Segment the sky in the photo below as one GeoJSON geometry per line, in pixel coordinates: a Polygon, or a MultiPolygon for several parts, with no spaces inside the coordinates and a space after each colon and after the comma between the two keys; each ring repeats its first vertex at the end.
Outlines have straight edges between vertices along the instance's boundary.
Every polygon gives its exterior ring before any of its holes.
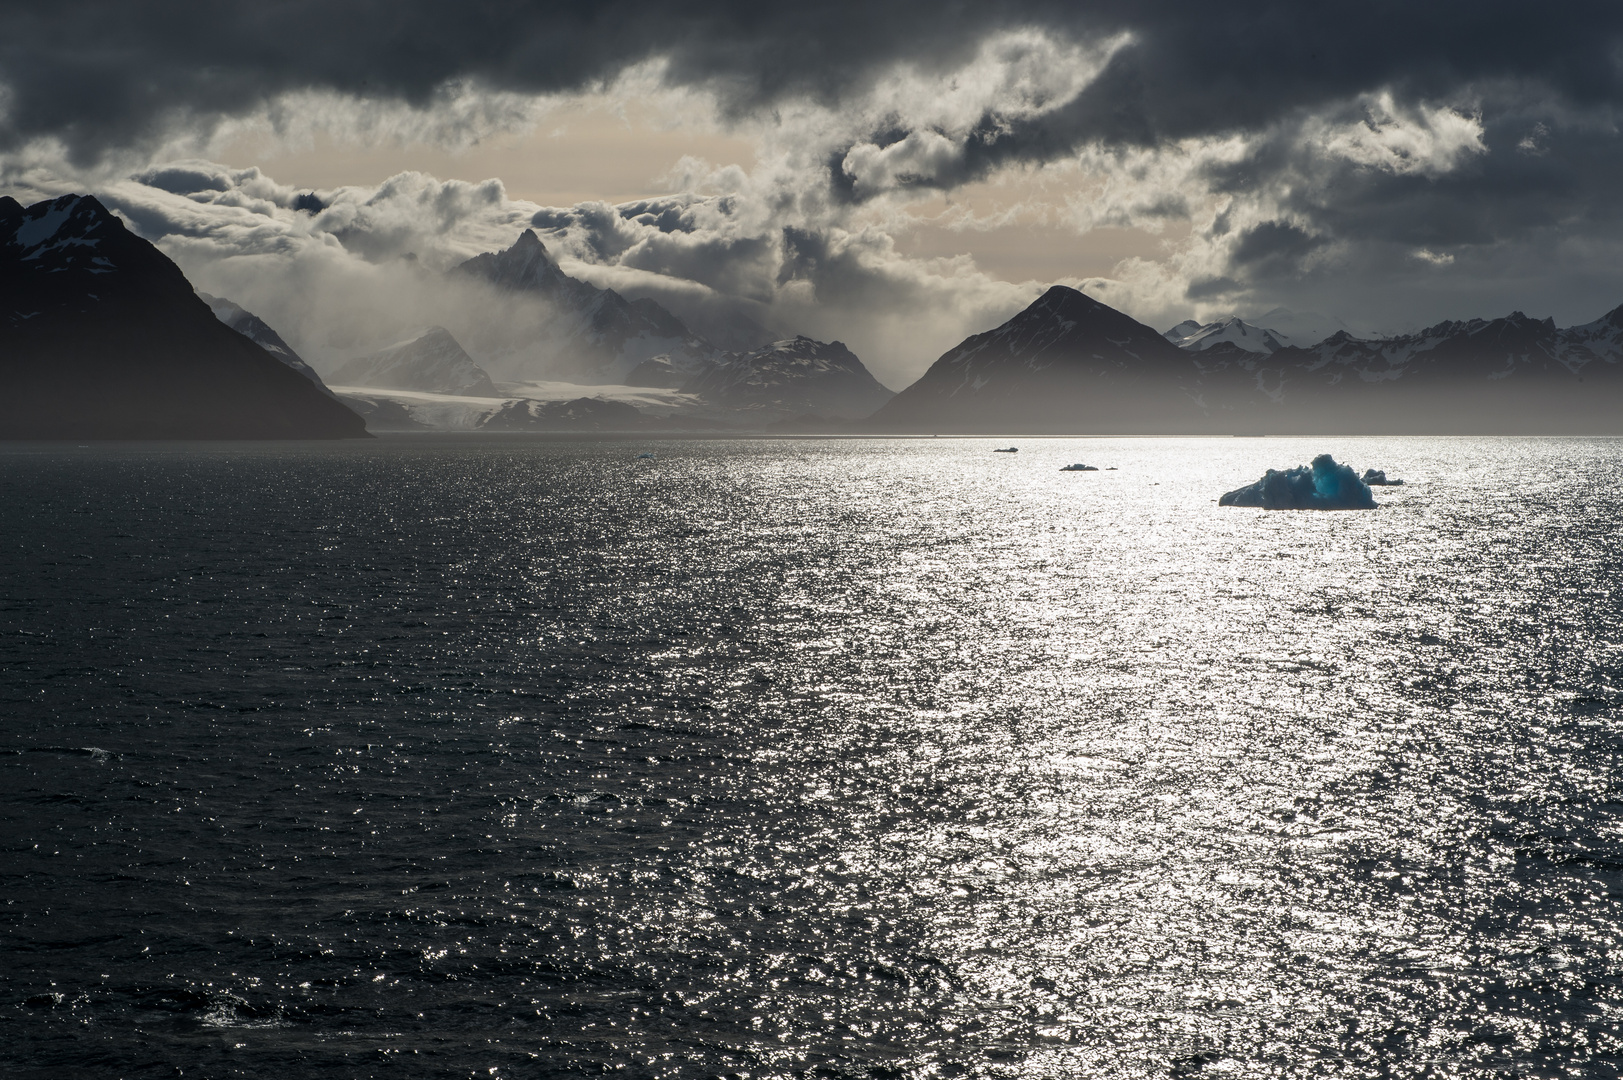
{"type": "Polygon", "coordinates": [[[177,260],[196,284],[258,311],[320,365],[407,330],[441,269],[535,229],[568,272],[633,296],[651,296],[696,322],[742,315],[774,331],[846,341],[887,384],[900,388],[965,336],[997,325],[1056,282],[1070,284],[1162,330],[1186,318],[1257,317],[1279,307],[1368,334],[1520,310],[1570,326],[1623,305],[1622,4],[1200,2],[835,2],[800,6],[689,0],[552,3],[304,0],[0,3],[0,190],[26,202],[67,191],[93,192],[177,260]]]}

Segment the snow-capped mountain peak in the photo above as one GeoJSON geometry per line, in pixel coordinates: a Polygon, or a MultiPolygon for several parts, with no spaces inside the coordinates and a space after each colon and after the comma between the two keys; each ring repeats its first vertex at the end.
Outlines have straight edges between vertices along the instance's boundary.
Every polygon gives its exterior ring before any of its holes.
{"type": "Polygon", "coordinates": [[[112,228],[122,231],[122,223],[91,196],[65,195],[56,199],[24,208],[9,196],[0,201],[0,243],[11,250],[7,254],[21,264],[30,264],[38,272],[58,272],[71,270],[95,275],[111,273],[118,269],[102,246],[112,228]]]}
{"type": "Polygon", "coordinates": [[[1201,325],[1193,320],[1187,320],[1166,332],[1165,337],[1180,348],[1193,351],[1203,351],[1219,344],[1231,344],[1247,352],[1269,354],[1291,343],[1286,336],[1270,329],[1252,325],[1235,316],[1216,322],[1201,325]]]}

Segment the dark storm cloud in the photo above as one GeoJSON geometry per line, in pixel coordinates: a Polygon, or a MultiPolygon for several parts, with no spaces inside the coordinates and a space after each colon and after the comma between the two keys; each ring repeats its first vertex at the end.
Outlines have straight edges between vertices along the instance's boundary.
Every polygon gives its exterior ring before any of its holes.
{"type": "MultiPolygon", "coordinates": [[[[916,182],[947,185],[1013,160],[1048,160],[1092,139],[1144,145],[1182,136],[1260,127],[1290,112],[1389,85],[1406,98],[1441,97],[1482,79],[1521,79],[1579,107],[1618,101],[1623,7],[1613,3],[1565,3],[1533,9],[1505,3],[1300,3],[1109,0],[1105,2],[835,2],[801,5],[663,0],[558,3],[289,0],[249,5],[205,0],[68,0],[56,4],[5,3],[0,76],[7,89],[0,145],[51,134],[64,138],[80,161],[140,140],[177,121],[196,123],[261,107],[282,92],[314,88],[425,105],[452,79],[523,92],[578,89],[648,57],[667,57],[671,81],[720,88],[732,109],[748,110],[805,95],[830,103],[869,88],[898,62],[945,69],[963,61],[995,30],[1032,27],[1081,42],[1125,31],[1134,36],[1087,91],[1052,113],[1016,121],[988,115],[955,170],[916,182]]],[[[906,135],[905,123],[871,133],[878,146],[906,135]]]]}

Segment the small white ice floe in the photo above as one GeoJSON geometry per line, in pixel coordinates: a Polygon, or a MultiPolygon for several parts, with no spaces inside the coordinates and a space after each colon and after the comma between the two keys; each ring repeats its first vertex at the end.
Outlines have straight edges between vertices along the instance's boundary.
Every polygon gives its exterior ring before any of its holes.
{"type": "Polygon", "coordinates": [[[656,455],[651,452],[644,452],[637,456],[637,460],[650,459],[655,459],[656,455]]]}

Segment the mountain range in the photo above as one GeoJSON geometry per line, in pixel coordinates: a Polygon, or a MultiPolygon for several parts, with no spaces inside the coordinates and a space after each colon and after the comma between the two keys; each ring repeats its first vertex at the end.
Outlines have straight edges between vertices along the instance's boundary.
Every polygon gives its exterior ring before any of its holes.
{"type": "Polygon", "coordinates": [[[469,328],[470,350],[482,358],[479,364],[445,328],[438,327],[373,353],[346,361],[332,371],[329,379],[375,428],[452,427],[462,429],[604,429],[616,423],[634,430],[654,424],[710,430],[769,426],[785,422],[834,423],[866,417],[892,396],[845,345],[796,336],[743,350],[720,349],[651,298],[632,300],[564,273],[534,231],[526,229],[506,250],[478,255],[452,268],[452,276],[477,280],[516,300],[543,302],[550,316],[540,333],[527,338],[499,320],[485,320],[469,328]],[[580,381],[560,385],[559,375],[580,381]],[[504,382],[491,369],[509,374],[504,382]]]}
{"type": "Polygon", "coordinates": [[[178,267],[93,198],[71,195],[29,206],[0,197],[0,438],[155,438],[338,437],[365,434],[360,413],[373,428],[478,428],[491,430],[810,429],[946,434],[1513,434],[1623,433],[1623,308],[1569,329],[1516,312],[1502,318],[1444,322],[1415,333],[1362,339],[1343,329],[1313,344],[1237,318],[1180,324],[1163,334],[1069,287],[1053,286],[1021,313],[949,350],[912,385],[893,396],[843,344],[793,336],[742,350],[721,350],[652,299],[631,300],[563,273],[532,229],[503,251],[474,256],[450,272],[549,312],[541,344],[561,354],[581,383],[505,381],[494,373],[528,345],[500,327],[473,326],[471,348],[436,326],[334,368],[335,394],[272,327],[227,299],[194,293],[178,267]]]}
{"type": "Polygon", "coordinates": [[[1609,433],[1623,430],[1623,307],[1589,323],[1566,329],[1516,313],[1495,320],[1448,321],[1414,334],[1364,340],[1342,331],[1310,347],[1286,344],[1276,335],[1233,319],[1215,324],[1181,324],[1164,335],[1072,289],[1056,285],[1024,311],[993,331],[968,338],[862,425],[875,432],[1106,434],[1510,434],[1609,433]]]}

